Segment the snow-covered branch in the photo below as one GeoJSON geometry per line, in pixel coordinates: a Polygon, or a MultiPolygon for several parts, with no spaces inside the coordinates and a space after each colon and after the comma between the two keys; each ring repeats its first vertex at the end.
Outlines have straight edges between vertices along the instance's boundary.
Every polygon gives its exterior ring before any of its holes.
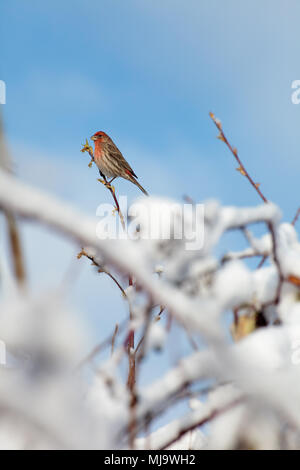
{"type": "Polygon", "coordinates": [[[132,315],[130,321],[112,335],[86,355],[79,346],[85,335],[81,326],[77,327],[72,314],[62,305],[58,295],[47,297],[16,292],[13,301],[8,294],[2,302],[0,322],[1,339],[5,342],[13,359],[13,375],[0,368],[0,411],[4,409],[11,427],[16,416],[21,417],[25,427],[20,432],[20,443],[13,442],[14,447],[26,447],[23,435],[29,435],[37,447],[63,448],[128,446],[130,442],[141,447],[149,445],[155,448],[180,445],[184,436],[194,436],[208,420],[217,431],[206,439],[194,440],[193,446],[214,445],[236,448],[242,445],[237,438],[241,425],[246,438],[254,442],[257,437],[251,426],[251,433],[241,424],[244,416],[250,416],[254,429],[262,409],[268,409],[270,427],[273,421],[286,425],[292,438],[297,440],[300,429],[300,417],[298,403],[300,374],[296,366],[300,334],[299,288],[300,284],[300,246],[294,225],[282,223],[280,210],[270,203],[248,208],[224,207],[214,201],[205,202],[203,220],[196,211],[183,214],[174,201],[151,197],[141,203],[135,213],[139,230],[136,239],[105,238],[98,226],[98,219],[87,216],[52,196],[25,185],[9,174],[0,171],[0,208],[17,216],[49,227],[76,244],[101,272],[107,272],[129,303],[132,315]],[[200,350],[181,358],[169,371],[146,385],[139,384],[140,370],[152,349],[164,351],[171,318],[200,350]],[[188,237],[145,237],[161,217],[163,211],[163,229],[170,220],[172,234],[177,233],[179,227],[205,226],[202,246],[192,250],[186,249],[188,237]],[[197,394],[201,404],[160,430],[149,433],[142,442],[138,436],[156,421],[157,417],[179,402],[186,403],[190,394],[197,394]],[[141,337],[135,349],[128,352],[137,359],[137,382],[130,393],[120,377],[119,370],[127,353],[128,337],[133,331],[141,337]],[[241,251],[230,250],[219,260],[216,253],[224,232],[243,231],[248,246],[241,251]],[[94,380],[85,381],[82,365],[86,365],[113,342],[113,353],[108,361],[93,361],[96,372],[94,380]],[[233,337],[244,340],[233,343],[223,322],[234,309],[233,337]],[[252,269],[246,259],[256,255],[269,259],[269,264],[252,269]],[[231,436],[230,445],[220,441],[219,429],[223,420],[228,428],[227,436],[231,436]],[[118,278],[118,274],[130,275],[134,285],[124,289],[118,278]],[[250,231],[250,226],[260,223],[265,230],[264,236],[257,238],[250,231]],[[52,416],[65,409],[65,422],[58,424],[52,416]],[[27,398],[26,409],[18,404],[20,393],[27,398]],[[78,435],[66,430],[81,428],[78,435]],[[79,425],[84,415],[86,428],[79,425]],[[219,392],[204,392],[208,387],[219,392]],[[262,316],[264,320],[263,327],[258,321],[262,316]],[[37,428],[42,437],[37,436],[37,428]]]}

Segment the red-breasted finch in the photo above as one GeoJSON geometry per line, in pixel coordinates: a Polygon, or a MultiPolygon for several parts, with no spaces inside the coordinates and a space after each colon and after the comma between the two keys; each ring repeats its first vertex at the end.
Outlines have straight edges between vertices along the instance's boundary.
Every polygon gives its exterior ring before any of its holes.
{"type": "Polygon", "coordinates": [[[94,160],[98,168],[101,175],[110,178],[109,185],[116,177],[121,177],[128,180],[137,186],[146,195],[148,195],[147,191],[136,180],[137,176],[132,169],[110,137],[106,133],[99,131],[94,134],[91,138],[95,143],[94,160]]]}

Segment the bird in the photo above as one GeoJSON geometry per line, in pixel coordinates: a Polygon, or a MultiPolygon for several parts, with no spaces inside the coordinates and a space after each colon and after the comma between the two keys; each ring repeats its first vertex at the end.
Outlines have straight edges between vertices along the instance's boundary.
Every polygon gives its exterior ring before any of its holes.
{"type": "Polygon", "coordinates": [[[101,176],[111,178],[108,182],[109,186],[115,178],[120,177],[128,180],[137,186],[144,194],[148,196],[147,191],[141,186],[137,180],[137,176],[132,169],[110,137],[104,131],[99,131],[90,137],[94,142],[95,147],[94,152],[94,160],[99,170],[101,176]]]}

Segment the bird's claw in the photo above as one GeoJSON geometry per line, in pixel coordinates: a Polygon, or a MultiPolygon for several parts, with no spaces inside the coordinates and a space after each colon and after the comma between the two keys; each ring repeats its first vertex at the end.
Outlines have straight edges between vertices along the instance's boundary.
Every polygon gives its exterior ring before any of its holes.
{"type": "Polygon", "coordinates": [[[115,193],[115,187],[108,183],[106,183],[105,186],[114,193],[115,193]]]}
{"type": "Polygon", "coordinates": [[[113,186],[103,179],[99,179],[97,180],[103,184],[114,193],[115,193],[115,187],[113,186]]]}

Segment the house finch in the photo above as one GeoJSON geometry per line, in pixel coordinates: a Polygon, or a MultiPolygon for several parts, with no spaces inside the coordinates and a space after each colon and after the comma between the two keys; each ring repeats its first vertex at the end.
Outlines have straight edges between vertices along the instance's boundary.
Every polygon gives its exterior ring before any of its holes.
{"type": "Polygon", "coordinates": [[[106,133],[99,131],[94,134],[91,138],[95,143],[94,160],[99,170],[101,176],[112,178],[108,183],[110,184],[115,178],[122,177],[132,182],[146,195],[149,195],[144,188],[136,181],[137,176],[134,172],[112,140],[106,133]]]}

